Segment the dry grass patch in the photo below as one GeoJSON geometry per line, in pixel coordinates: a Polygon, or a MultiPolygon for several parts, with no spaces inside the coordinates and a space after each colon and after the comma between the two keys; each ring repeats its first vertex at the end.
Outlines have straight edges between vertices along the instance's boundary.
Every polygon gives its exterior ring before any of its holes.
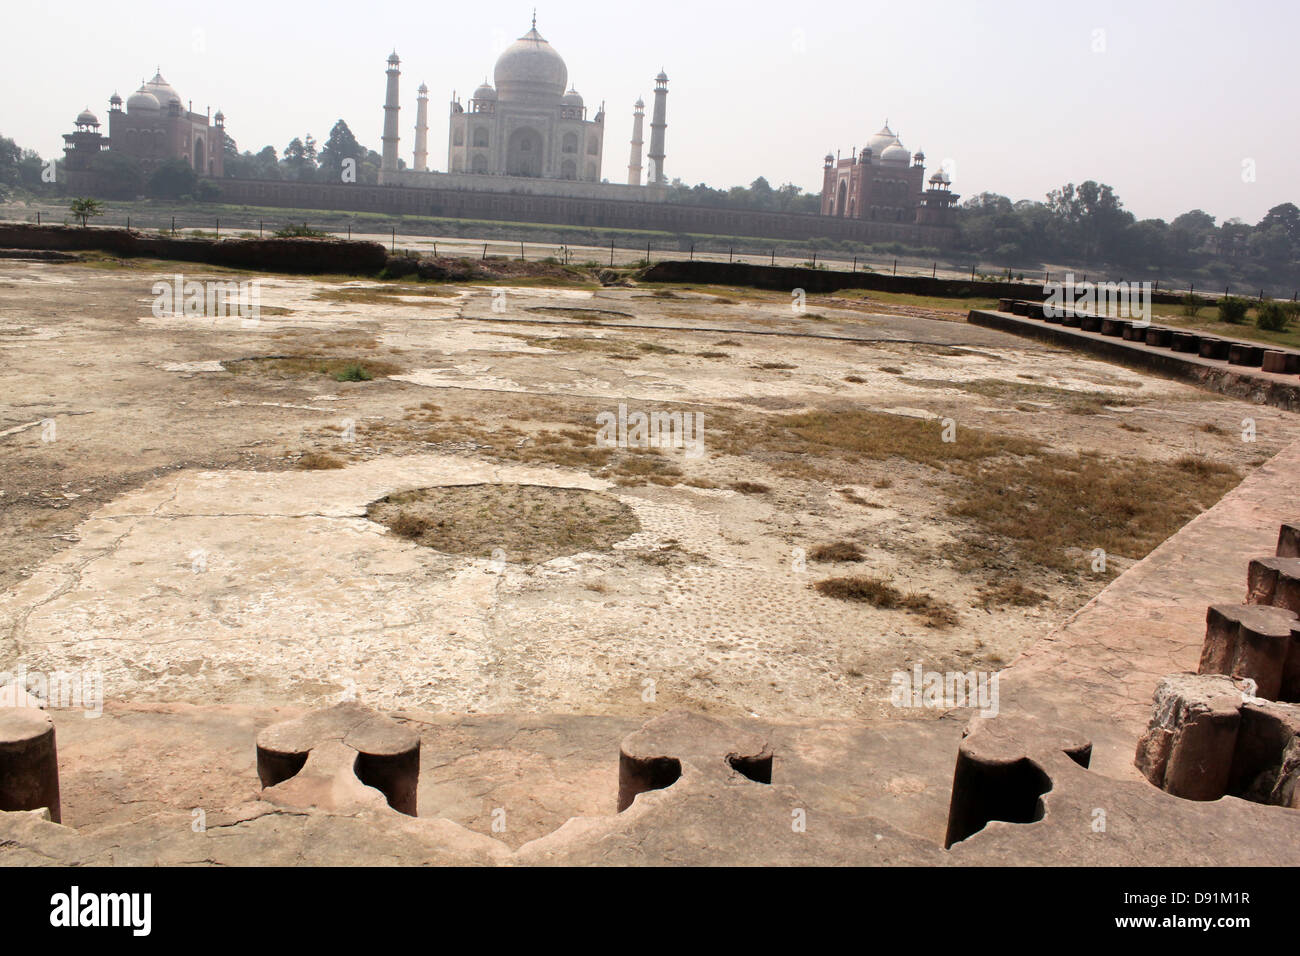
{"type": "Polygon", "coordinates": [[[960,621],[956,611],[952,605],[921,592],[901,592],[886,580],[864,576],[849,576],[825,579],[812,585],[823,596],[841,600],[866,603],[882,609],[902,609],[922,615],[928,627],[941,628],[952,626],[960,621]]]}
{"type": "Polygon", "coordinates": [[[296,355],[269,356],[223,361],[222,365],[228,371],[235,374],[258,373],[274,377],[287,378],[314,376],[328,376],[339,381],[366,381],[400,373],[403,369],[395,363],[374,359],[338,358],[323,356],[296,355]]]}
{"type": "Polygon", "coordinates": [[[301,470],[331,470],[344,468],[346,464],[342,460],[326,453],[311,452],[301,455],[294,466],[301,470]]]}
{"type": "Polygon", "coordinates": [[[630,508],[610,495],[590,490],[514,484],[478,484],[427,488],[391,494],[369,505],[366,515],[402,537],[441,552],[487,558],[504,553],[506,561],[534,563],[585,551],[602,551],[642,529],[630,508]]]}
{"type": "Polygon", "coordinates": [[[748,495],[759,495],[766,494],[772,490],[768,485],[760,483],[748,481],[732,482],[729,487],[737,492],[748,495]]]}
{"type": "Polygon", "coordinates": [[[952,470],[963,480],[949,513],[972,520],[983,535],[994,535],[1011,542],[1026,559],[1051,568],[1066,569],[1078,564],[1067,555],[1073,549],[1089,552],[1099,547],[1109,554],[1139,559],[1240,481],[1238,473],[1229,466],[1189,456],[1171,463],[1127,458],[1104,458],[1092,452],[1073,455],[1028,456],[960,465],[952,470]]]}
{"type": "Polygon", "coordinates": [[[817,546],[808,554],[812,560],[824,562],[856,562],[864,560],[865,556],[858,545],[844,540],[817,546]]]}
{"type": "Polygon", "coordinates": [[[381,304],[412,307],[420,307],[423,303],[403,300],[407,298],[420,297],[453,297],[456,293],[440,286],[369,286],[365,287],[346,286],[320,290],[313,295],[314,300],[344,304],[381,304]]]}
{"type": "Polygon", "coordinates": [[[978,591],[976,605],[983,608],[993,608],[1011,606],[1022,607],[1033,606],[1041,603],[1047,599],[1047,595],[1024,585],[1018,580],[1011,579],[983,586],[978,591]]]}

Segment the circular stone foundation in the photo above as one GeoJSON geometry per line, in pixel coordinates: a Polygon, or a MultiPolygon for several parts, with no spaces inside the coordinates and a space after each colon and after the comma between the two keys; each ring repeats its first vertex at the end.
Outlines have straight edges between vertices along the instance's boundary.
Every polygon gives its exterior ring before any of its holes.
{"type": "Polygon", "coordinates": [[[582,489],[516,484],[477,484],[426,488],[394,493],[369,504],[366,516],[400,536],[444,553],[489,558],[504,551],[504,561],[535,563],[586,551],[602,551],[642,529],[632,510],[610,494],[582,489]]]}

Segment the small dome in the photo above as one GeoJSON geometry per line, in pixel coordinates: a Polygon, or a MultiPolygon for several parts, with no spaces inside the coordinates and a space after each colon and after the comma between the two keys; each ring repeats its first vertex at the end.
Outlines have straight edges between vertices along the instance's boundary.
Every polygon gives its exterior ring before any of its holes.
{"type": "Polygon", "coordinates": [[[666,73],[662,71],[656,76],[656,81],[662,83],[668,83],[668,78],[666,73]]]}
{"type": "Polygon", "coordinates": [[[947,173],[941,168],[929,178],[930,183],[943,184],[950,184],[951,180],[947,173]]]}
{"type": "Polygon", "coordinates": [[[881,155],[881,161],[885,163],[898,164],[907,164],[910,158],[910,154],[906,148],[900,143],[896,141],[884,150],[881,155]]]}
{"type": "Polygon", "coordinates": [[[564,95],[568,79],[567,67],[561,57],[534,27],[505,50],[497,60],[494,70],[495,85],[502,99],[549,97],[554,101],[564,95]]]}
{"type": "Polygon", "coordinates": [[[562,98],[562,104],[566,106],[579,107],[583,107],[583,99],[576,89],[571,88],[562,98]]]}
{"type": "Polygon", "coordinates": [[[642,98],[638,97],[638,98],[634,105],[635,108],[644,110],[645,104],[642,98]]]}
{"type": "Polygon", "coordinates": [[[159,111],[161,107],[157,98],[143,87],[130,96],[127,102],[128,113],[154,111],[159,111]]]}
{"type": "Polygon", "coordinates": [[[124,102],[120,96],[116,91],[110,98],[109,102],[111,106],[119,106],[124,102]]]}
{"type": "Polygon", "coordinates": [[[98,126],[99,122],[95,114],[86,107],[77,117],[76,124],[80,126],[98,126]]]}
{"type": "Polygon", "coordinates": [[[496,100],[498,95],[495,89],[485,81],[475,91],[472,99],[481,100],[496,100]]]}
{"type": "Polygon", "coordinates": [[[224,114],[220,109],[214,114],[214,120],[219,124],[225,123],[224,122],[225,117],[224,114]]]}
{"type": "Polygon", "coordinates": [[[418,88],[417,92],[421,95],[425,95],[428,93],[428,89],[427,85],[422,82],[418,88]]]}
{"type": "Polygon", "coordinates": [[[390,55],[387,61],[391,66],[396,66],[400,64],[400,60],[395,50],[394,50],[390,55]]]}
{"type": "Polygon", "coordinates": [[[925,158],[925,155],[923,151],[918,150],[913,156],[913,159],[917,162],[924,162],[925,158]]]}

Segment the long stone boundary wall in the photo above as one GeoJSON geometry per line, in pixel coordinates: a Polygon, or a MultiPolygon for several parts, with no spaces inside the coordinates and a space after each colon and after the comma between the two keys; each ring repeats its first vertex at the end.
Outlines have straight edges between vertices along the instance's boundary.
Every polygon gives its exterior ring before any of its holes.
{"type": "Polygon", "coordinates": [[[384,269],[388,252],[377,242],[303,238],[233,239],[178,238],[151,236],[120,228],[41,226],[26,224],[0,224],[0,248],[73,251],[96,250],[126,257],[145,257],[169,260],[199,262],[236,268],[293,273],[339,273],[373,275],[384,269]]]}
{"type": "Polygon", "coordinates": [[[725,209],[685,204],[467,190],[350,184],[323,184],[225,179],[212,181],[220,188],[220,202],[256,206],[384,213],[462,219],[497,220],[612,229],[661,231],[676,234],[739,236],[806,241],[824,239],[904,243],[939,247],[951,244],[956,234],[952,228],[859,220],[804,214],[725,209]]]}
{"type": "MultiPolygon", "coordinates": [[[[1007,298],[1042,301],[1050,294],[1042,282],[1020,282],[935,278],[920,276],[902,276],[871,272],[850,272],[794,267],[778,267],[744,263],[726,263],[693,260],[689,261],[667,261],[655,264],[645,275],[647,281],[736,285],[787,291],[799,288],[811,293],[825,293],[845,289],[860,289],[937,297],[970,297],[1007,298]]],[[[1180,293],[1152,291],[1151,301],[1163,304],[1178,304],[1183,300],[1180,293]]]]}

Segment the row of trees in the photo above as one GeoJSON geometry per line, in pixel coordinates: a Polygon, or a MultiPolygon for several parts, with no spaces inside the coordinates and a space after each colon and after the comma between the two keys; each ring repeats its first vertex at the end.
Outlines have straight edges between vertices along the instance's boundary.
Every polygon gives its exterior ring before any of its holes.
{"type": "Polygon", "coordinates": [[[343,119],[335,123],[323,148],[311,134],[295,138],[279,153],[269,144],[256,153],[246,151],[241,154],[234,140],[227,134],[224,162],[226,177],[316,182],[334,182],[351,181],[368,184],[377,183],[381,160],[380,154],[361,145],[343,119]]]}
{"type": "Polygon", "coordinates": [[[1019,200],[986,191],[963,202],[958,210],[959,247],[985,261],[1030,269],[1049,263],[1093,266],[1101,270],[1184,278],[1192,282],[1231,281],[1249,286],[1300,282],[1300,207],[1288,202],[1275,206],[1254,226],[1234,218],[1217,225],[1215,217],[1197,208],[1167,221],[1160,219],[1137,219],[1124,205],[1112,187],[1090,180],[1077,185],[1070,183],[1047,194],[1045,201],[1019,200]]]}
{"type": "Polygon", "coordinates": [[[726,190],[713,188],[703,183],[688,188],[680,179],[674,179],[669,187],[668,201],[721,208],[814,214],[820,211],[821,202],[820,193],[806,193],[798,186],[788,182],[775,190],[763,176],[751,182],[750,187],[736,186],[726,190]]]}

